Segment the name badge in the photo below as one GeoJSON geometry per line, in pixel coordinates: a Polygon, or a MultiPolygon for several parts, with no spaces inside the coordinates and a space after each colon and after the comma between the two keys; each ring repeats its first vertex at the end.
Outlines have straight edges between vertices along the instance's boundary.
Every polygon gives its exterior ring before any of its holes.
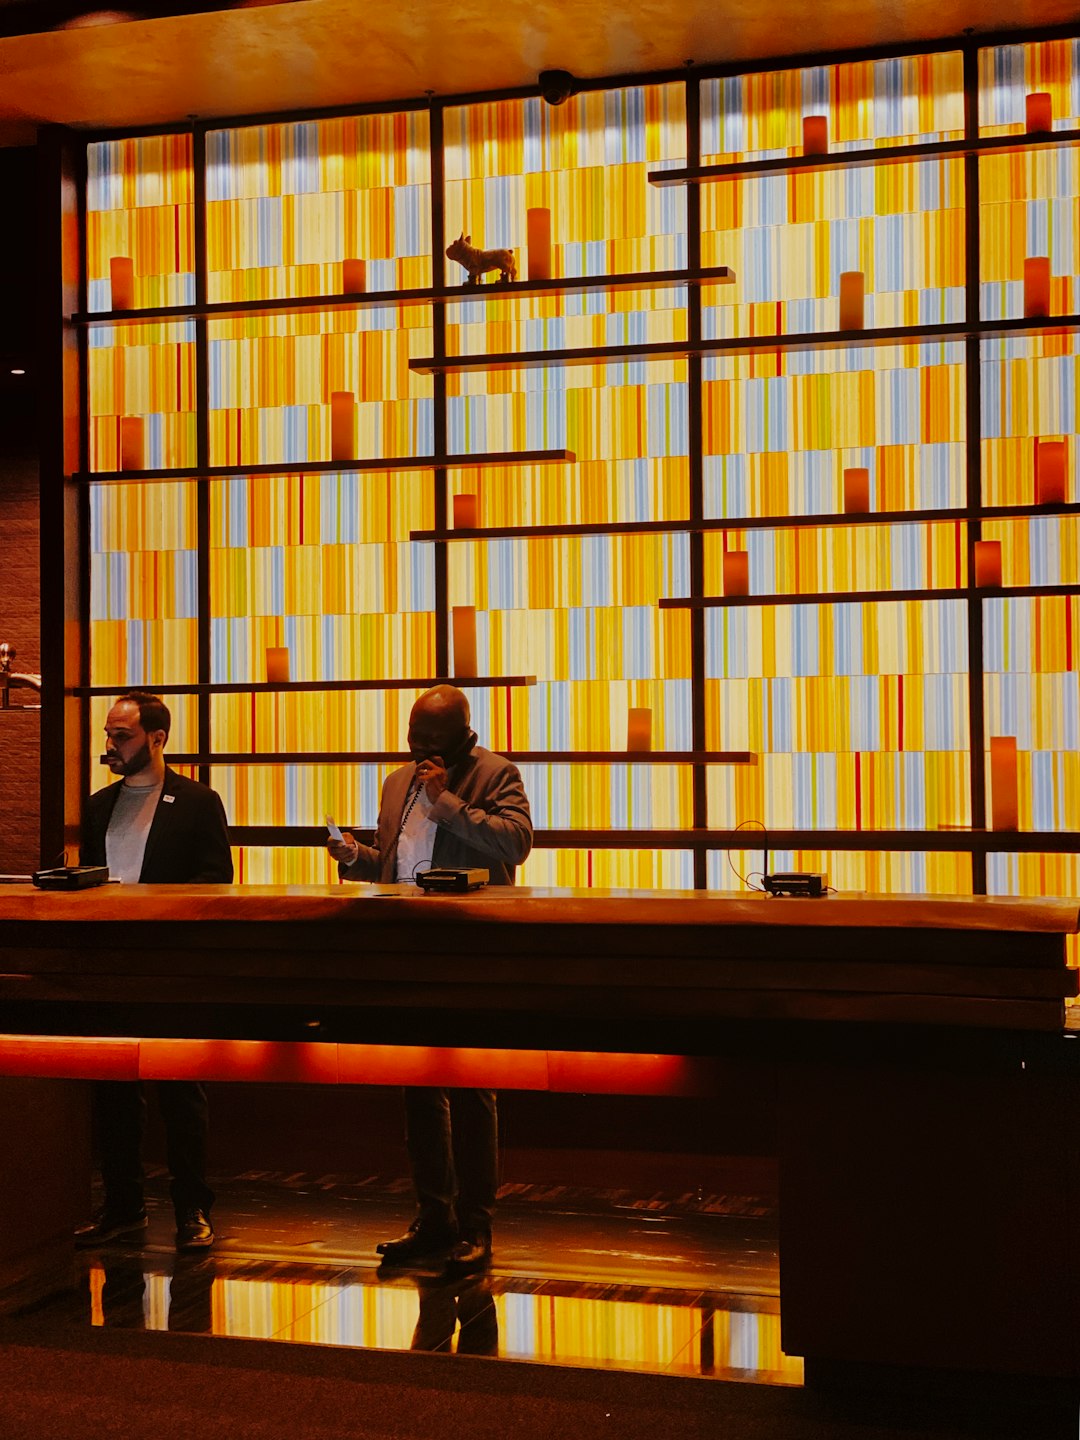
{"type": "Polygon", "coordinates": [[[171,794],[167,794],[162,796],[162,803],[174,803],[175,799],[175,796],[171,794]]]}

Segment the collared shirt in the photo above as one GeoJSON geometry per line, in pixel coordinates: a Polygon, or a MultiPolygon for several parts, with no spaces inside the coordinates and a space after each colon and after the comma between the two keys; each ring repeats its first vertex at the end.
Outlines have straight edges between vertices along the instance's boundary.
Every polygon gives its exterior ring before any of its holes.
{"type": "Polygon", "coordinates": [[[414,882],[417,873],[430,867],[437,826],[429,817],[434,802],[428,798],[425,788],[421,785],[418,791],[415,784],[410,790],[405,803],[403,823],[399,836],[396,860],[396,878],[398,882],[414,882]]]}
{"type": "Polygon", "coordinates": [[[162,783],[149,786],[132,786],[121,782],[106,834],[106,861],[111,877],[126,883],[139,883],[147,840],[162,789],[162,783]]]}

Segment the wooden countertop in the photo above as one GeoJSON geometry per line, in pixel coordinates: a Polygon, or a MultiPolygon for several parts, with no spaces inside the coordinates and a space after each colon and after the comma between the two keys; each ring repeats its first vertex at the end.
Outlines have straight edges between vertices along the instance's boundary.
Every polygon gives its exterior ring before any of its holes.
{"type": "Polygon", "coordinates": [[[492,887],[461,895],[425,894],[412,885],[262,886],[109,885],[81,892],[43,891],[29,885],[0,886],[0,946],[5,925],[15,922],[100,922],[137,921],[187,925],[210,922],[376,922],[381,926],[427,924],[450,926],[469,921],[495,925],[638,925],[791,928],[888,928],[1069,934],[1080,930],[1080,901],[1064,899],[951,896],[840,894],[813,899],[715,891],[651,891],[523,887],[492,887]]]}

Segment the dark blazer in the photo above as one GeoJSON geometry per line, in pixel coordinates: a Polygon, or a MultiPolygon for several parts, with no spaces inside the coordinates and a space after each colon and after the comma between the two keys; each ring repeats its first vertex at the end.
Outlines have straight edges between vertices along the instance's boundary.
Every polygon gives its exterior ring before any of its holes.
{"type": "MultiPolygon", "coordinates": [[[[157,884],[214,883],[232,884],[233,868],[226,817],[221,800],[215,791],[166,767],[162,790],[147,839],[139,883],[157,884]]],[[[82,864],[106,865],[106,833],[120,789],[118,782],[91,795],[84,813],[80,851],[82,864]]]]}
{"type": "MultiPolygon", "coordinates": [[[[479,867],[489,869],[491,884],[514,884],[514,869],[531,851],[533,834],[529,806],[518,767],[503,757],[476,745],[471,752],[449,770],[447,789],[432,806],[429,817],[437,826],[432,858],[432,867],[479,867]]],[[[411,762],[392,773],[384,783],[374,846],[360,846],[360,857],[350,866],[338,865],[343,879],[395,883],[397,848],[403,811],[417,768],[411,762]]]]}

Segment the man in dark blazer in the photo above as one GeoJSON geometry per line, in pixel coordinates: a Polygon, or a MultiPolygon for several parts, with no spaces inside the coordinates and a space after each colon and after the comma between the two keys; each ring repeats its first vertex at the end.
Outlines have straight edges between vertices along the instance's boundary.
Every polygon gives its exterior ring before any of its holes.
{"type": "MultiPolygon", "coordinates": [[[[327,845],[343,879],[407,883],[428,867],[476,867],[488,869],[492,884],[513,885],[515,866],[525,860],[532,846],[532,818],[519,771],[510,761],[477,745],[466,696],[453,686],[440,685],[422,695],[411,711],[408,738],[412,762],[392,773],[384,783],[374,846],[362,846],[349,834],[327,845]]],[[[491,1225],[497,1187],[497,1122],[495,1094],[489,1090],[421,1088],[406,1088],[407,1142],[418,1204],[416,1216],[407,1234],[376,1246],[385,1266],[407,1267],[444,1259],[450,1273],[466,1273],[486,1267],[491,1262],[491,1225]]]]}
{"type": "MultiPolygon", "coordinates": [[[[107,716],[104,763],[122,780],[91,795],[84,814],[81,863],[109,866],[110,876],[124,883],[175,884],[232,883],[233,871],[227,823],[220,797],[208,787],[181,776],[165,765],[164,750],[171,726],[170,713],[159,697],[135,690],[120,697],[107,716]]],[[[136,1082],[96,1082],[93,1098],[100,1139],[105,1200],[103,1210],[75,1234],[79,1247],[98,1245],[147,1227],[140,1150],[146,1115],[144,1087],[136,1082]]],[[[200,1082],[160,1081],[156,1089],[165,1127],[178,1250],[208,1249],[215,1238],[209,1218],[214,1196],[205,1179],[208,1126],[207,1092],[200,1082]]]]}

